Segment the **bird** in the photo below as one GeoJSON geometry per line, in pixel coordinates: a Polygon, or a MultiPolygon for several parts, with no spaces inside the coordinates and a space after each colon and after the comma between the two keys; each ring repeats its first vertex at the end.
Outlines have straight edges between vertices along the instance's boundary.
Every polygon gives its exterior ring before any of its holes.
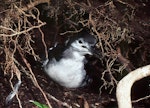
{"type": "Polygon", "coordinates": [[[49,48],[48,53],[48,57],[43,63],[43,67],[46,74],[55,82],[64,87],[69,88],[77,88],[86,86],[88,84],[89,78],[84,67],[84,65],[88,62],[85,56],[88,55],[92,55],[96,52],[95,49],[97,41],[97,38],[93,35],[92,35],[88,32],[82,31],[84,32],[79,33],[75,36],[70,37],[69,39],[64,42],[64,44],[60,44],[56,43],[53,47],[49,48]]]}

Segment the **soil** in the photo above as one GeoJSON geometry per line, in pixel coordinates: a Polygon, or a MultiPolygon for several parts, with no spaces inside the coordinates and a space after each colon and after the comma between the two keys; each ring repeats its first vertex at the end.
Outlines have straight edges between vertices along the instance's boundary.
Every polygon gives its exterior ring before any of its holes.
{"type": "MultiPolygon", "coordinates": [[[[109,95],[109,90],[103,90],[102,94],[99,93],[99,88],[102,83],[96,82],[95,84],[95,82],[90,85],[86,87],[74,89],[69,89],[62,87],[56,83],[51,80],[44,72],[41,67],[41,64],[37,61],[34,60],[32,56],[26,56],[31,65],[33,71],[39,84],[43,90],[44,92],[48,97],[49,101],[53,108],[66,108],[70,106],[74,108],[117,108],[117,105],[115,96],[115,92],[110,93],[109,95]]],[[[24,108],[38,108],[30,102],[28,101],[32,100],[37,101],[43,104],[47,104],[42,94],[38,88],[34,85],[30,77],[29,77],[24,73],[22,73],[22,83],[18,93],[19,94],[19,98],[23,107],[24,108]]],[[[5,105],[5,100],[6,98],[12,90],[9,83],[10,75],[3,75],[1,70],[0,75],[0,88],[1,86],[0,93],[0,99],[1,97],[0,104],[0,108],[19,108],[18,101],[15,96],[9,105],[5,105]]],[[[89,67],[91,68],[86,68],[87,72],[91,72],[91,77],[92,75],[95,80],[93,81],[99,81],[100,75],[99,77],[95,77],[99,75],[100,74],[95,72],[104,71],[103,70],[99,70],[100,64],[99,66],[100,62],[94,58],[92,58],[88,57],[88,58],[91,62],[85,67],[89,67]],[[93,74],[94,71],[95,73],[93,74]]],[[[38,44],[42,42],[41,41],[40,37],[35,39],[37,39],[34,48],[39,53],[42,57],[42,53],[44,53],[42,44],[38,44]],[[37,47],[36,45],[42,45],[37,47]]],[[[135,108],[148,108],[150,107],[149,100],[147,100],[141,103],[135,104],[134,103],[135,108]]],[[[52,42],[48,41],[50,37],[48,37],[44,40],[47,42],[47,45],[51,45],[52,42]]],[[[14,85],[17,81],[14,76],[12,83],[13,82],[14,85]]],[[[50,33],[46,32],[44,33],[49,33],[45,35],[53,35],[53,32],[50,33]]],[[[37,37],[38,37],[39,33],[35,31],[37,37]]],[[[46,28],[45,31],[47,31],[46,28]]]]}
{"type": "MultiPolygon", "coordinates": [[[[62,102],[66,103],[74,108],[89,108],[86,106],[90,106],[90,108],[108,108],[114,104],[115,105],[116,103],[114,98],[113,98],[108,94],[102,94],[100,97],[99,93],[96,93],[91,90],[89,86],[87,87],[75,89],[69,89],[62,87],[54,82],[48,78],[40,67],[34,65],[33,70],[39,84],[44,91],[47,95],[53,108],[67,108],[60,103],[62,102]],[[59,102],[57,102],[50,97],[49,95],[51,95],[55,97],[55,98],[59,100],[59,102]]],[[[46,104],[46,102],[43,96],[38,88],[34,86],[34,85],[30,78],[28,77],[24,74],[23,76],[22,74],[22,83],[18,93],[22,104],[23,108],[37,108],[33,104],[28,101],[30,100],[34,100],[44,104],[46,104]]],[[[5,106],[5,100],[8,95],[11,91],[9,80],[9,76],[0,76],[0,87],[1,85],[0,93],[1,93],[0,97],[1,99],[0,104],[0,108],[6,108],[4,107],[11,108],[18,108],[18,102],[16,98],[17,97],[14,97],[11,103],[7,106],[5,106]]],[[[18,81],[14,79],[13,82],[14,84],[18,81]]]]}
{"type": "MultiPolygon", "coordinates": [[[[72,89],[68,89],[61,86],[51,80],[44,72],[41,67],[41,65],[39,61],[35,61],[33,57],[29,55],[26,55],[26,59],[28,60],[31,65],[34,74],[39,84],[43,90],[46,95],[47,95],[50,102],[53,108],[68,108],[66,107],[71,106],[74,108],[88,108],[88,106],[91,108],[107,108],[111,107],[116,106],[116,101],[115,96],[112,96],[107,92],[100,95],[99,92],[99,83],[97,80],[101,77],[95,77],[97,75],[90,75],[94,76],[96,80],[97,82],[90,85],[82,88],[72,89]],[[52,96],[55,98],[57,99],[53,99],[52,96]],[[67,104],[68,105],[63,105],[63,104],[67,104]]],[[[30,77],[25,74],[27,72],[23,72],[25,73],[22,73],[22,83],[20,87],[18,92],[19,98],[23,107],[24,108],[38,108],[32,103],[28,101],[32,100],[37,101],[43,104],[46,104],[44,97],[38,88],[35,86],[30,77]]],[[[11,102],[7,105],[5,105],[5,100],[6,98],[12,90],[10,84],[9,80],[11,75],[10,74],[4,75],[2,71],[0,71],[0,88],[1,86],[0,93],[0,108],[19,108],[18,101],[16,97],[13,98],[11,102]]],[[[33,45],[34,50],[35,48],[36,53],[40,55],[41,59],[44,54],[44,47],[41,41],[40,33],[39,32],[35,30],[35,33],[36,37],[34,38],[35,42],[33,45]]],[[[45,41],[48,47],[50,47],[51,46],[53,42],[49,40],[53,40],[54,37],[50,37],[50,36],[54,36],[55,32],[55,29],[47,27],[43,27],[43,31],[46,36],[45,41]],[[50,28],[53,32],[47,32],[50,28]]],[[[95,69],[100,69],[94,67],[95,63],[91,69],[92,64],[87,64],[87,70],[88,72],[93,71],[100,71],[95,69]]],[[[98,61],[94,58],[86,57],[90,59],[91,63],[96,61],[99,66],[99,61],[98,61]]],[[[17,78],[15,76],[12,81],[12,82],[14,86],[17,82],[17,78]]],[[[58,36],[58,40],[63,41],[64,38],[58,36]]],[[[19,60],[20,59],[22,57],[18,56],[19,60]]]]}

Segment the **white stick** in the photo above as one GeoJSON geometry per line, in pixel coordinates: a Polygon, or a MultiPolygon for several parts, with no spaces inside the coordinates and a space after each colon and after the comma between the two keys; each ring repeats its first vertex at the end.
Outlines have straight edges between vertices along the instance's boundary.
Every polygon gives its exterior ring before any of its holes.
{"type": "Polygon", "coordinates": [[[133,84],[134,83],[139,80],[145,77],[150,76],[150,65],[149,65],[142,67],[135,70],[131,72],[127,75],[121,80],[119,82],[117,86],[116,95],[118,103],[118,108],[132,108],[131,97],[131,88],[133,84]]]}

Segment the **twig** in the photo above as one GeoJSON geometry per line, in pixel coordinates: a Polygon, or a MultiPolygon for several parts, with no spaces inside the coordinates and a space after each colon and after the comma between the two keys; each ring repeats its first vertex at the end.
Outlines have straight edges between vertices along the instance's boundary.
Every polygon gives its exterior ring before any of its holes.
{"type": "Polygon", "coordinates": [[[59,104],[60,104],[65,107],[70,108],[71,108],[73,107],[69,105],[65,102],[63,102],[59,100],[53,96],[48,93],[47,92],[48,97],[49,97],[55,101],[59,104]]]}
{"type": "MultiPolygon", "coordinates": [[[[30,31],[36,28],[40,28],[42,26],[46,24],[47,23],[41,23],[40,25],[34,26],[31,27],[25,30],[19,32],[15,31],[14,34],[9,34],[11,35],[7,34],[0,34],[0,38],[2,36],[8,37],[12,37],[18,35],[25,34],[25,33],[30,31]]],[[[0,26],[0,28],[5,28],[7,27],[0,26]]],[[[6,28],[9,29],[11,28],[6,28]]]]}
{"type": "Polygon", "coordinates": [[[8,8],[6,12],[5,10],[4,20],[1,19],[2,23],[0,26],[1,31],[0,34],[0,38],[2,38],[3,46],[5,54],[4,69],[4,73],[12,71],[11,72],[12,75],[9,81],[11,86],[13,90],[8,97],[8,100],[14,97],[15,94],[20,106],[18,107],[22,108],[21,102],[19,98],[17,93],[18,91],[18,89],[21,83],[19,82],[13,87],[13,85],[11,81],[13,79],[14,75],[16,75],[19,81],[21,81],[21,73],[19,69],[17,68],[23,68],[25,71],[25,69],[20,63],[18,64],[16,59],[14,59],[18,56],[14,55],[19,52],[20,56],[21,54],[22,59],[29,71],[32,77],[32,80],[37,88],[39,88],[39,89],[43,95],[49,107],[51,108],[51,106],[44,92],[39,85],[33,73],[29,63],[28,62],[25,58],[24,55],[24,53],[31,53],[31,54],[35,59],[35,54],[33,49],[30,43],[32,40],[30,35],[32,30],[40,27],[46,24],[47,23],[43,22],[40,20],[39,19],[40,12],[38,10],[35,6],[42,3],[50,3],[50,0],[34,0],[34,2],[31,2],[31,0],[30,1],[30,3],[24,6],[21,5],[22,1],[20,1],[20,3],[19,8],[16,2],[12,4],[11,5],[9,10],[8,8]],[[32,19],[31,18],[35,20],[34,24],[28,19],[32,19]],[[36,11],[36,14],[33,14],[33,10],[36,11]],[[20,40],[23,42],[17,42],[22,38],[24,39],[20,40]],[[24,49],[22,51],[21,47],[22,45],[24,49]],[[18,49],[18,52],[16,52],[16,49],[18,49]]]}
{"type": "Polygon", "coordinates": [[[81,28],[80,30],[72,31],[67,31],[63,33],[60,33],[60,35],[64,35],[70,33],[78,33],[82,31],[84,29],[81,28]]]}
{"type": "Polygon", "coordinates": [[[29,70],[35,83],[35,85],[38,89],[39,87],[39,89],[43,95],[49,107],[49,108],[53,108],[52,107],[46,95],[38,83],[36,78],[31,68],[29,63],[27,61],[24,56],[21,52],[21,47],[19,45],[17,48],[19,52],[19,53],[21,56],[25,64],[29,70]]]}
{"type": "Polygon", "coordinates": [[[7,105],[11,102],[15,95],[16,95],[17,101],[18,99],[19,107],[19,108],[23,108],[20,100],[18,96],[18,92],[17,94],[19,88],[21,84],[21,80],[18,81],[15,85],[16,86],[13,86],[12,81],[12,80],[14,76],[13,71],[11,74],[11,79],[10,77],[9,82],[11,86],[12,90],[8,96],[6,97],[5,104],[7,105]]]}
{"type": "Polygon", "coordinates": [[[124,5],[126,5],[134,9],[135,7],[133,5],[126,2],[122,0],[115,0],[124,5]]]}
{"type": "Polygon", "coordinates": [[[132,103],[135,103],[146,99],[150,98],[150,95],[146,96],[142,98],[135,100],[132,101],[132,103]]]}
{"type": "Polygon", "coordinates": [[[34,2],[30,2],[26,7],[21,8],[21,10],[26,11],[31,8],[35,7],[36,5],[44,3],[48,3],[49,5],[50,1],[51,0],[35,0],[34,2]]]}
{"type": "Polygon", "coordinates": [[[38,28],[41,34],[42,40],[43,46],[44,44],[45,54],[46,58],[48,58],[48,55],[47,46],[44,39],[44,35],[41,29],[42,28],[38,28]]]}

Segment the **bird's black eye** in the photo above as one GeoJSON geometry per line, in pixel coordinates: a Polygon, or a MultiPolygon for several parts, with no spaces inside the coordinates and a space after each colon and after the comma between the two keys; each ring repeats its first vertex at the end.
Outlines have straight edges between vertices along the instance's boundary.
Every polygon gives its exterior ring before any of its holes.
{"type": "Polygon", "coordinates": [[[81,40],[77,41],[81,44],[83,43],[81,40]]]}

